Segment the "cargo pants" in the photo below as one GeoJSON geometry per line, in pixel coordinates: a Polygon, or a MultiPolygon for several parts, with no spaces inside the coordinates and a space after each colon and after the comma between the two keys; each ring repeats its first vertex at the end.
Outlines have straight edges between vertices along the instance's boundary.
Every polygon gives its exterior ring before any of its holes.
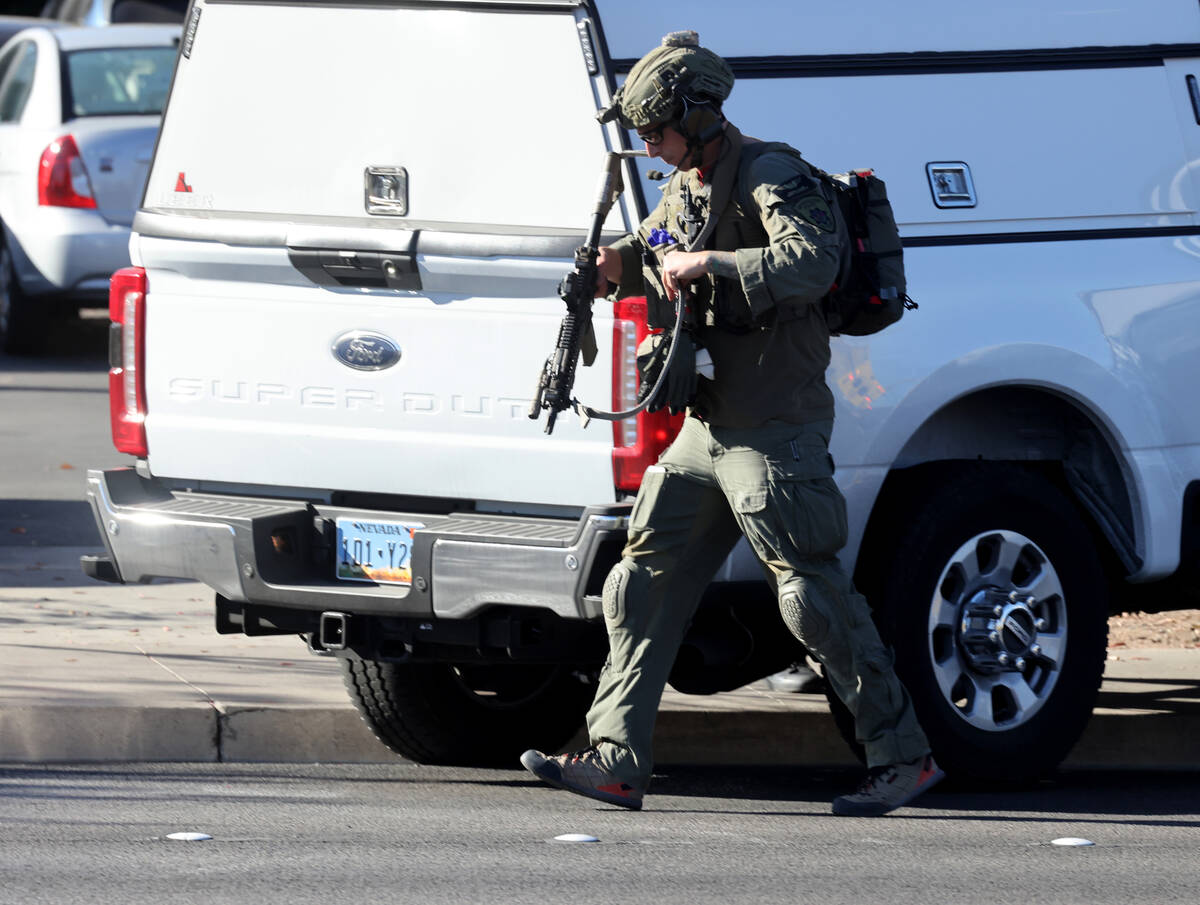
{"type": "Polygon", "coordinates": [[[646,474],[632,511],[623,559],[609,572],[602,599],[611,647],[587,721],[590,738],[606,767],[619,779],[645,789],[653,768],[652,735],[662,692],[700,596],[738,538],[743,533],[776,586],[785,623],[823,667],[828,682],[854,716],[858,741],[864,746],[870,767],[912,761],[929,752],[928,742],[915,717],[908,693],[895,675],[891,652],[882,644],[865,601],[842,570],[836,555],[847,539],[845,501],[832,478],[833,464],[827,448],[833,421],[797,425],[778,421],[750,429],[719,428],[689,416],[674,443],[646,474]]]}

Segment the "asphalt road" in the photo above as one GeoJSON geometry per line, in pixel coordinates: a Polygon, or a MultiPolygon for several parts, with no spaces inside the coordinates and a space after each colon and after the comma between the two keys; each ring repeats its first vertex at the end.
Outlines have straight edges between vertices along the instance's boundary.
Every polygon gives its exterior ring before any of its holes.
{"type": "MultiPolygon", "coordinates": [[[[900,815],[873,821],[832,818],[828,812],[830,798],[854,785],[858,771],[664,767],[640,815],[603,807],[542,786],[521,772],[456,770],[406,765],[343,766],[146,764],[134,766],[0,766],[0,905],[107,903],[198,905],[371,901],[438,903],[511,902],[798,903],[1088,903],[1194,903],[1200,883],[1195,841],[1200,823],[1200,774],[1068,771],[1053,782],[1022,790],[937,789],[900,815]],[[168,840],[177,831],[202,831],[214,837],[205,843],[168,840]],[[1094,846],[1067,847],[1050,844],[1059,837],[1087,837],[1094,846]],[[593,834],[596,843],[555,842],[564,833],[593,834]]],[[[105,320],[67,324],[44,356],[0,360],[0,546],[99,545],[82,489],[86,468],[129,464],[110,447],[106,391],[105,320]]]]}
{"type": "Polygon", "coordinates": [[[935,790],[901,815],[872,820],[831,817],[828,800],[853,782],[854,774],[837,771],[696,768],[663,770],[642,813],[609,808],[544,787],[520,772],[398,766],[206,765],[0,768],[0,903],[204,905],[372,901],[436,903],[754,903],[982,903],[986,905],[1194,903],[1200,880],[1195,841],[1200,822],[1200,775],[1077,772],[1024,791],[935,790]],[[210,842],[171,841],[168,833],[208,833],[210,842]],[[555,836],[589,833],[598,843],[557,843],[555,836]],[[1093,846],[1068,847],[1051,844],[1064,837],[1087,838],[1093,846]]]}
{"type": "Polygon", "coordinates": [[[107,388],[107,312],[96,311],[89,318],[58,323],[46,351],[37,356],[19,357],[0,356],[0,545],[44,546],[101,546],[95,523],[84,498],[86,470],[91,467],[112,467],[132,463],[132,458],[117,453],[111,443],[107,388]]]}

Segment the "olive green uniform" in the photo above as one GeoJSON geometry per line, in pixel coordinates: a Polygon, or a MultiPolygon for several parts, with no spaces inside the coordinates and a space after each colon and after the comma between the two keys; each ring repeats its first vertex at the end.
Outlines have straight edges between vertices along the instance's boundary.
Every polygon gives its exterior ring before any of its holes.
{"type": "Polygon", "coordinates": [[[636,233],[615,243],[624,265],[618,296],[649,294],[651,326],[671,326],[674,309],[662,298],[656,261],[642,259],[652,229],[666,229],[688,248],[682,196],[685,185],[706,209],[720,211],[689,247],[736,252],[738,278],[711,277],[697,286],[697,341],[711,352],[714,379],[701,379],[695,402],[676,441],[646,474],[633,509],[624,554],[607,578],[602,599],[611,648],[588,719],[589,734],[607,768],[619,779],[644,788],[651,777],[653,728],[661,695],[684,633],[705,587],[740,535],[746,537],[776,587],[785,623],[823,665],[829,682],[853,714],[871,766],[913,761],[930,751],[905,690],[894,674],[891,654],[881,643],[866,602],[840,567],[836,554],[846,541],[846,504],[834,481],[829,445],[834,403],[824,375],[830,358],[828,329],[817,303],[839,277],[847,231],[827,190],[795,152],[756,148],[730,125],[708,185],[696,170],[673,173],[660,202],[636,233]]]}

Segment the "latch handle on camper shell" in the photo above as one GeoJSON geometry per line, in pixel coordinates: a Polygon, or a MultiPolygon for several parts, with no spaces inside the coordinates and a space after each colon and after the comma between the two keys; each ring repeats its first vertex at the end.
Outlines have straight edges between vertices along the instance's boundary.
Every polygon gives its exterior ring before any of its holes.
{"type": "Polygon", "coordinates": [[[408,249],[401,251],[387,251],[321,248],[288,248],[289,259],[296,268],[315,283],[325,286],[413,290],[421,290],[421,282],[415,255],[416,233],[411,237],[408,249]]]}

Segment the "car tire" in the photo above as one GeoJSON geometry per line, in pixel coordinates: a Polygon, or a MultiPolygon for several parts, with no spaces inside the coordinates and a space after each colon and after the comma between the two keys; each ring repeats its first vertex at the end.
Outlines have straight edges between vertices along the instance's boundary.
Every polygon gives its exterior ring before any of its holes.
{"type": "Polygon", "coordinates": [[[355,706],[376,737],[395,752],[418,763],[469,766],[515,766],[522,751],[531,748],[556,752],[580,729],[596,688],[586,674],[556,665],[470,665],[392,663],[353,659],[342,659],[344,681],[355,706]]]}
{"type": "Polygon", "coordinates": [[[43,339],[44,317],[40,316],[43,309],[22,291],[17,278],[11,252],[6,242],[0,240],[0,350],[9,355],[27,354],[39,350],[43,339]]]}
{"type": "MultiPolygon", "coordinates": [[[[1007,464],[979,464],[939,471],[939,478],[908,498],[901,519],[891,519],[886,546],[877,532],[874,545],[890,548],[867,565],[884,570],[871,578],[877,622],[896,652],[897,668],[939,763],[953,775],[1015,784],[1049,773],[1063,760],[1082,734],[1094,706],[1106,659],[1108,590],[1097,548],[1084,515],[1052,482],[1035,470],[1007,464]]],[[[839,729],[861,757],[850,714],[837,700],[831,702],[839,729]]]]}

